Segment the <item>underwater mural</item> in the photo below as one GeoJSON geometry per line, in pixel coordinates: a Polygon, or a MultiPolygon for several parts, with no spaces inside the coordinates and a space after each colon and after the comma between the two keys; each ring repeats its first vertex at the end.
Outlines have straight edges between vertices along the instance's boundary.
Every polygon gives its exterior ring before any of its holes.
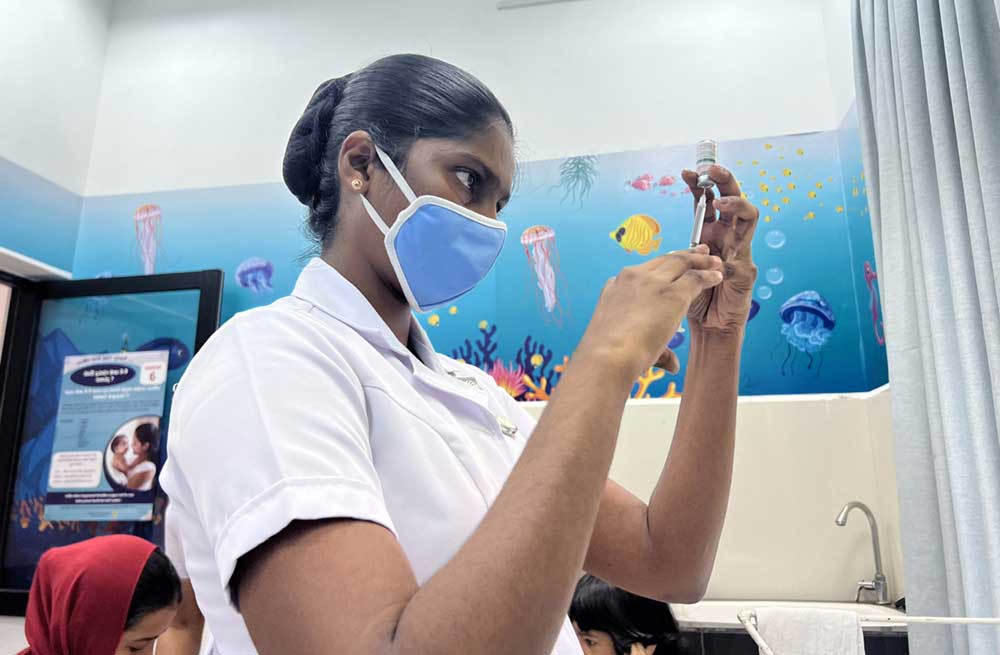
{"type": "MultiPolygon", "coordinates": [[[[516,399],[541,401],[551,396],[582,335],[606,281],[624,268],[688,246],[694,202],[680,171],[693,166],[694,146],[689,144],[624,153],[594,154],[521,164],[515,195],[499,217],[508,223],[508,243],[484,283],[446,308],[417,316],[437,349],[485,371],[516,399]]],[[[746,197],[760,209],[761,217],[754,240],[754,255],[759,271],[748,320],[739,393],[746,395],[867,391],[887,382],[879,290],[855,113],[850,112],[839,130],[719,142],[718,160],[734,172],[746,197]]],[[[305,211],[280,183],[85,199],[74,273],[78,278],[97,274],[134,275],[150,268],[163,272],[220,268],[228,272],[224,290],[222,319],[289,293],[311,250],[300,229],[305,211]],[[185,244],[163,256],[163,216],[169,215],[171,242],[185,244]],[[142,256],[128,260],[129,245],[142,256]]],[[[677,375],[653,368],[634,383],[633,396],[641,398],[677,397],[681,392],[693,335],[685,323],[665,346],[676,351],[682,368],[677,375]]],[[[98,319],[102,307],[88,309],[98,319]]]]}

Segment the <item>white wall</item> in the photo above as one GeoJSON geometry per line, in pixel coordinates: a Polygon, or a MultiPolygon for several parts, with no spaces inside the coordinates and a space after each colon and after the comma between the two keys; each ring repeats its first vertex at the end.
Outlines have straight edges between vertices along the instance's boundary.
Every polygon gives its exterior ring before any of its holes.
{"type": "Polygon", "coordinates": [[[0,106],[0,156],[77,194],[82,194],[86,184],[107,41],[111,0],[0,0],[0,79],[4,80],[0,106]]]}
{"type": "Polygon", "coordinates": [[[824,46],[823,12],[819,0],[725,0],[695,4],[678,0],[595,0],[497,12],[494,0],[442,0],[409,3],[381,0],[360,3],[335,0],[286,3],[275,0],[179,0],[166,5],[160,0],[132,0],[115,4],[87,195],[98,195],[277,181],[287,135],[319,81],[346,73],[378,57],[406,50],[450,59],[482,78],[508,106],[519,132],[522,158],[541,159],[588,152],[620,151],[691,141],[705,135],[728,139],[834,128],[840,117],[834,110],[824,46]]]}
{"type": "MultiPolygon", "coordinates": [[[[707,595],[710,599],[854,601],[857,580],[872,578],[874,566],[869,528],[862,514],[852,513],[846,527],[837,527],[833,519],[848,500],[861,500],[871,507],[879,524],[884,564],[893,600],[905,594],[903,574],[888,387],[874,393],[831,396],[746,397],[739,400],[734,478],[728,513],[713,577],[707,595]]],[[[628,402],[610,476],[645,501],[651,495],[670,446],[680,401],[652,400],[628,402]]],[[[539,403],[525,406],[537,417],[543,408],[539,403]]]]}
{"type": "Polygon", "coordinates": [[[835,116],[839,119],[845,115],[855,98],[855,93],[853,67],[851,14],[852,0],[821,0],[826,52],[827,68],[829,75],[835,116]]]}

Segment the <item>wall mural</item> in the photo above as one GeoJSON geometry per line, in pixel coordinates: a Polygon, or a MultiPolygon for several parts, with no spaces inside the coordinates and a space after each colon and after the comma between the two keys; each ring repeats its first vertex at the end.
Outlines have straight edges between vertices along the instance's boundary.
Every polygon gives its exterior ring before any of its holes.
{"type": "MultiPolygon", "coordinates": [[[[449,307],[418,317],[438,350],[485,370],[513,397],[526,401],[549,399],[572,356],[606,280],[622,268],[688,245],[694,200],[678,174],[693,163],[693,144],[634,152],[584,156],[522,164],[514,197],[503,216],[509,227],[508,242],[493,271],[478,288],[449,307]]],[[[760,271],[749,316],[739,387],[743,395],[853,392],[870,390],[887,383],[885,337],[856,116],[852,109],[839,130],[719,143],[719,160],[733,169],[745,193],[762,211],[753,249],[760,271]]],[[[0,222],[0,244],[64,267],[73,256],[73,239],[52,239],[52,234],[78,231],[72,268],[76,279],[222,268],[226,272],[222,319],[288,294],[311,252],[302,230],[303,209],[280,183],[89,198],[83,199],[0,160],[0,212],[13,220],[0,222]]],[[[190,360],[189,337],[162,321],[142,333],[125,334],[116,323],[123,309],[105,296],[67,302],[58,321],[43,320],[32,380],[32,414],[27,417],[8,531],[10,548],[4,566],[9,579],[27,584],[38,555],[50,546],[71,543],[85,535],[129,531],[158,540],[162,526],[52,523],[45,520],[41,500],[47,475],[56,387],[62,356],[81,352],[170,349],[169,374],[177,380],[190,360]]],[[[684,324],[668,342],[682,361],[679,375],[650,368],[633,384],[632,398],[673,398],[681,396],[690,340],[684,324]]]]}
{"type": "MultiPolygon", "coordinates": [[[[488,371],[512,395],[522,400],[544,400],[552,393],[584,330],[605,281],[622,268],[688,245],[694,202],[678,173],[693,164],[694,146],[682,146],[527,163],[520,167],[515,195],[503,215],[509,226],[508,244],[484,284],[451,306],[419,317],[437,349],[488,371]]],[[[762,211],[754,246],[760,270],[743,355],[740,391],[743,395],[865,391],[887,382],[878,288],[855,116],[850,113],[839,130],[719,143],[719,159],[734,171],[745,193],[762,211]]],[[[301,232],[302,209],[280,183],[223,188],[90,198],[85,201],[74,271],[79,277],[220,268],[227,272],[223,318],[289,293],[309,251],[301,232]]],[[[683,325],[671,341],[683,365],[677,376],[652,368],[635,382],[633,398],[673,397],[681,394],[689,340],[683,325]]]]}

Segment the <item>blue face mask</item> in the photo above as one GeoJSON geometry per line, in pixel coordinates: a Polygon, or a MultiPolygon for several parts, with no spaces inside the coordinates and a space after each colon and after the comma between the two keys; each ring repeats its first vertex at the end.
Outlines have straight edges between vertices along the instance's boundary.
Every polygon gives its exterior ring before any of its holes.
{"type": "Polygon", "coordinates": [[[363,194],[361,200],[367,212],[385,236],[385,246],[398,280],[410,306],[417,311],[426,312],[451,302],[473,289],[490,271],[502,249],[506,234],[506,224],[436,196],[416,196],[390,158],[381,149],[375,148],[380,160],[410,203],[398,216],[390,229],[363,194]]]}

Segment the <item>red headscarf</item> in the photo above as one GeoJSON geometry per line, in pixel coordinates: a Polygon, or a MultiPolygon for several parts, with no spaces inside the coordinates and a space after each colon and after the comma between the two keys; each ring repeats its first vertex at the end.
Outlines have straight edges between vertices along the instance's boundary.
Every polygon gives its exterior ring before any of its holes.
{"type": "Polygon", "coordinates": [[[30,592],[25,623],[25,632],[29,647],[18,655],[113,655],[122,636],[133,593],[141,573],[156,545],[131,535],[113,535],[90,539],[73,545],[48,550],[39,561],[30,592]]]}

